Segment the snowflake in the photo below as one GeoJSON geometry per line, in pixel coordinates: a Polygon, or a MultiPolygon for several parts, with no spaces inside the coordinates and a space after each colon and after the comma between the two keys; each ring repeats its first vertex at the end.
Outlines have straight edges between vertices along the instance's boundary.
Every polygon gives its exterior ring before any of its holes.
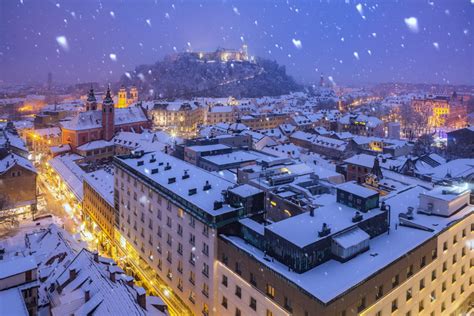
{"type": "Polygon", "coordinates": [[[418,21],[416,17],[408,17],[410,18],[405,18],[404,21],[407,26],[410,30],[411,31],[415,33],[418,33],[419,31],[418,21]]]}
{"type": "Polygon", "coordinates": [[[298,49],[301,49],[302,48],[302,44],[301,40],[295,39],[293,37],[292,41],[293,45],[298,49]]]}

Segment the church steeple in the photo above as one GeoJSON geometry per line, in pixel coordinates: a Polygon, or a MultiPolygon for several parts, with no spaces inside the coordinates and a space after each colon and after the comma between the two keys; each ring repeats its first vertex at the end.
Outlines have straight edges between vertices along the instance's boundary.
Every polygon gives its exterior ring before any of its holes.
{"type": "Polygon", "coordinates": [[[91,85],[91,89],[89,91],[86,103],[86,109],[87,111],[92,110],[97,110],[97,101],[92,87],[91,85]]]}
{"type": "Polygon", "coordinates": [[[113,98],[112,100],[110,89],[110,85],[107,90],[106,95],[103,101],[102,106],[102,121],[103,135],[103,139],[107,140],[108,141],[112,139],[114,135],[114,128],[115,130],[114,123],[114,111],[115,113],[113,98]]]}

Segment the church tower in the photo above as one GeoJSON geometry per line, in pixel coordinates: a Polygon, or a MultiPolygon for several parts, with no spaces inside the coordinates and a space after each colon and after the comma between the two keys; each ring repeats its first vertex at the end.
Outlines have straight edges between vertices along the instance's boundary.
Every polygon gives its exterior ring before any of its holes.
{"type": "Polygon", "coordinates": [[[130,99],[131,97],[130,103],[132,104],[138,102],[138,91],[136,87],[134,85],[130,90],[130,99]]]}
{"type": "Polygon", "coordinates": [[[127,92],[124,86],[122,85],[118,93],[118,99],[117,108],[123,108],[127,107],[127,92]]]}
{"type": "Polygon", "coordinates": [[[85,106],[86,104],[86,111],[93,111],[97,110],[97,101],[94,94],[94,93],[92,86],[88,94],[87,100],[85,106]]]}
{"type": "Polygon", "coordinates": [[[110,91],[110,86],[107,90],[107,91],[106,95],[103,101],[102,108],[102,121],[103,139],[107,140],[108,141],[112,139],[114,135],[114,103],[112,99],[110,91]]]}

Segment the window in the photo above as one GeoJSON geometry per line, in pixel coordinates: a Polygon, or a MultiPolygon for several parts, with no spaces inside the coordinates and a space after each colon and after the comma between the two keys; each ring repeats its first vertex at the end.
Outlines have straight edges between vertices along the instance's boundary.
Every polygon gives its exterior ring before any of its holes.
{"type": "Polygon", "coordinates": [[[454,254],[452,260],[453,264],[457,263],[457,258],[456,254],[454,254]]]}
{"type": "Polygon", "coordinates": [[[424,255],[421,259],[420,266],[420,268],[423,268],[426,264],[426,258],[424,255]]]}
{"type": "Polygon", "coordinates": [[[195,226],[195,218],[192,216],[190,216],[190,220],[189,225],[194,228],[195,226]]]}
{"type": "Polygon", "coordinates": [[[209,288],[208,284],[204,283],[203,284],[202,292],[204,296],[209,297],[209,288]]]}
{"type": "Polygon", "coordinates": [[[290,299],[289,298],[285,296],[284,303],[284,305],[285,309],[291,312],[292,312],[292,303],[290,299]]]}
{"type": "Polygon", "coordinates": [[[383,285],[381,285],[377,287],[376,300],[380,299],[383,295],[383,285]]]}
{"type": "Polygon", "coordinates": [[[443,251],[447,251],[448,247],[447,241],[446,240],[443,244],[443,251]]]}
{"type": "Polygon", "coordinates": [[[442,285],[442,292],[445,292],[446,290],[446,282],[443,282],[442,285]]]}
{"type": "Polygon", "coordinates": [[[359,312],[363,311],[366,307],[366,297],[365,296],[361,298],[360,298],[357,305],[357,311],[359,312]]]}
{"type": "Polygon", "coordinates": [[[398,300],[396,299],[392,301],[392,304],[391,309],[392,313],[398,310],[398,300]]]}
{"type": "Polygon", "coordinates": [[[273,312],[267,309],[266,312],[266,316],[273,316],[273,312]]]}
{"type": "Polygon", "coordinates": [[[422,290],[425,288],[425,281],[423,277],[420,281],[419,285],[419,289],[422,290]]]}
{"type": "Polygon", "coordinates": [[[455,272],[452,276],[452,283],[455,283],[456,281],[456,274],[455,272]]]}
{"type": "Polygon", "coordinates": [[[190,244],[194,246],[195,244],[195,235],[191,233],[190,235],[190,239],[189,240],[190,244]]]}
{"type": "Polygon", "coordinates": [[[209,236],[209,226],[205,225],[203,227],[203,235],[207,237],[209,236]]]}
{"type": "Polygon", "coordinates": [[[241,298],[242,294],[242,291],[240,287],[238,286],[236,286],[235,291],[235,295],[240,298],[241,298]]]}
{"type": "Polygon", "coordinates": [[[447,262],[445,262],[447,261],[443,262],[442,270],[443,272],[447,271],[447,262]]]}
{"type": "Polygon", "coordinates": [[[392,288],[396,287],[399,283],[399,276],[398,274],[393,277],[392,278],[392,288]]]}
{"type": "Polygon", "coordinates": [[[222,278],[222,283],[221,281],[222,285],[224,285],[226,288],[228,285],[228,279],[226,275],[223,275],[222,278]]]}
{"type": "Polygon", "coordinates": [[[409,265],[411,266],[407,267],[407,278],[411,277],[413,274],[413,265],[409,265]]]}
{"type": "Polygon", "coordinates": [[[179,218],[183,218],[184,217],[184,213],[183,209],[179,208],[178,207],[177,214],[179,218]]]}
{"type": "Polygon", "coordinates": [[[436,270],[433,270],[431,275],[431,279],[432,281],[436,280],[437,276],[436,275],[436,270]]]}
{"type": "Polygon", "coordinates": [[[202,253],[207,256],[209,255],[209,248],[208,243],[207,245],[204,241],[203,244],[203,246],[202,253]]]}
{"type": "Polygon", "coordinates": [[[257,310],[257,301],[254,299],[256,298],[250,297],[250,302],[249,306],[255,311],[257,310]]]}
{"type": "Polygon", "coordinates": [[[235,316],[241,316],[241,312],[239,308],[236,308],[235,312],[235,316]]]}
{"type": "Polygon", "coordinates": [[[241,275],[242,271],[241,272],[240,266],[238,262],[236,262],[235,265],[235,272],[240,275],[241,275]]]}
{"type": "Polygon", "coordinates": [[[453,245],[456,245],[457,243],[457,235],[454,235],[453,238],[453,245]]]}
{"type": "Polygon", "coordinates": [[[406,294],[406,301],[408,301],[412,299],[412,288],[408,288],[410,289],[407,289],[406,294]]]}
{"type": "Polygon", "coordinates": [[[274,298],[275,296],[275,288],[269,284],[267,284],[266,287],[266,293],[269,297],[274,298]]]}
{"type": "Polygon", "coordinates": [[[227,299],[224,295],[222,298],[222,302],[221,305],[226,309],[228,308],[228,304],[227,299]]]}
{"type": "Polygon", "coordinates": [[[437,255],[437,253],[436,249],[433,249],[431,253],[432,255],[432,259],[436,259],[437,255]]]}
{"type": "Polygon", "coordinates": [[[431,302],[435,301],[436,299],[436,292],[434,291],[432,291],[430,296],[431,300],[431,302]]]}
{"type": "Polygon", "coordinates": [[[256,286],[257,282],[256,283],[256,279],[253,273],[250,273],[250,283],[255,286],[256,286]]]}
{"type": "Polygon", "coordinates": [[[419,312],[422,312],[424,309],[424,300],[421,300],[419,303],[419,312]]]}
{"type": "Polygon", "coordinates": [[[203,267],[202,274],[206,276],[207,277],[209,277],[209,265],[207,263],[203,263],[203,267]]]}
{"type": "Polygon", "coordinates": [[[183,229],[181,225],[179,224],[178,223],[178,228],[177,232],[179,236],[182,236],[183,232],[183,229]]]}

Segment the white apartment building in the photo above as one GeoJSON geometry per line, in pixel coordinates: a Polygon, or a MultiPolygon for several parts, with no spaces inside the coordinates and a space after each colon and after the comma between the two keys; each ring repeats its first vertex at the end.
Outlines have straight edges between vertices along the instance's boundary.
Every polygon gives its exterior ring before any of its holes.
{"type": "Polygon", "coordinates": [[[214,308],[217,296],[216,277],[217,236],[216,229],[221,226],[233,221],[244,212],[241,204],[229,203],[224,198],[222,193],[234,184],[186,162],[160,152],[146,153],[141,152],[133,155],[115,157],[114,162],[116,169],[114,194],[116,214],[116,223],[122,236],[121,244],[130,244],[138,253],[139,257],[146,261],[191,310],[196,315],[220,315],[214,308]]]}

